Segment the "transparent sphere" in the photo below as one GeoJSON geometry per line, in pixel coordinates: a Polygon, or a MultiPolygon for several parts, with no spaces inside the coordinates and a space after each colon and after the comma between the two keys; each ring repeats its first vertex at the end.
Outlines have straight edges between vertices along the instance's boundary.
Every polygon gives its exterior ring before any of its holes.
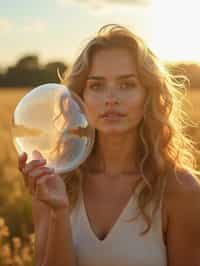
{"type": "Polygon", "coordinates": [[[47,167],[53,167],[57,173],[64,173],[72,170],[78,167],[88,156],[93,146],[95,133],[93,128],[89,124],[86,115],[84,103],[82,101],[76,94],[71,92],[68,88],[63,85],[54,83],[49,83],[37,87],[33,89],[22,98],[17,105],[12,117],[12,133],[14,145],[18,153],[26,152],[28,156],[28,162],[34,159],[33,152],[35,150],[39,151],[47,161],[47,167]]]}

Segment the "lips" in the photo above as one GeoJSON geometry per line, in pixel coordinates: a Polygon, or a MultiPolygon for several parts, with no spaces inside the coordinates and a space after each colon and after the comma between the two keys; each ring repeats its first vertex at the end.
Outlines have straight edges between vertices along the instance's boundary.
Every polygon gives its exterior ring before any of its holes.
{"type": "Polygon", "coordinates": [[[110,117],[114,117],[112,118],[117,117],[121,117],[125,116],[125,115],[119,112],[115,111],[109,111],[105,112],[102,116],[103,118],[110,117]]]}

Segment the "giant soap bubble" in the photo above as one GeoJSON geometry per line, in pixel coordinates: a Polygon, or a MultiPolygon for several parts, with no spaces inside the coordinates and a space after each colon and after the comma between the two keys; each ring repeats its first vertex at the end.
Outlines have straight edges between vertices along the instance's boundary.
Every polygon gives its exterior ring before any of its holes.
{"type": "Polygon", "coordinates": [[[95,133],[93,128],[89,124],[86,114],[86,110],[84,104],[78,96],[63,85],[54,83],[49,83],[37,87],[33,89],[22,98],[17,105],[12,118],[12,132],[14,145],[18,153],[26,152],[28,155],[28,162],[34,159],[33,152],[35,150],[39,151],[47,161],[47,167],[53,167],[57,173],[64,173],[72,170],[78,167],[88,156],[93,146],[95,133]]]}

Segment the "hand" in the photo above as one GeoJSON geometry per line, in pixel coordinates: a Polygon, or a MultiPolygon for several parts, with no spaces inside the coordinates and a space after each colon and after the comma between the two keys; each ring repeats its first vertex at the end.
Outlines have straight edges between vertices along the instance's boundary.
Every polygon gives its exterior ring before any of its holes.
{"type": "Polygon", "coordinates": [[[18,168],[24,177],[25,185],[28,189],[31,195],[33,195],[37,199],[45,203],[55,211],[65,208],[69,208],[69,202],[67,193],[63,179],[59,175],[55,173],[55,170],[44,166],[46,162],[42,156],[38,151],[34,151],[33,155],[34,159],[28,163],[26,163],[27,159],[27,154],[23,153],[19,158],[18,164],[18,168]]]}

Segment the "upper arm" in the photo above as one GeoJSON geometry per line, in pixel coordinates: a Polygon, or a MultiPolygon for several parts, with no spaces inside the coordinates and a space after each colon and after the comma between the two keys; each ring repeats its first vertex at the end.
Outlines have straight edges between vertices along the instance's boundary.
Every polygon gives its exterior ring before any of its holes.
{"type": "Polygon", "coordinates": [[[168,266],[186,266],[190,265],[195,266],[200,266],[200,183],[193,176],[189,175],[182,179],[183,183],[178,185],[177,184],[176,193],[172,193],[169,206],[168,224],[167,231],[167,244],[168,266]]]}
{"type": "Polygon", "coordinates": [[[32,206],[32,212],[34,225],[35,235],[35,252],[36,266],[41,265],[43,259],[45,254],[46,245],[47,241],[50,217],[50,208],[44,203],[34,198],[33,197],[32,206]]]}

